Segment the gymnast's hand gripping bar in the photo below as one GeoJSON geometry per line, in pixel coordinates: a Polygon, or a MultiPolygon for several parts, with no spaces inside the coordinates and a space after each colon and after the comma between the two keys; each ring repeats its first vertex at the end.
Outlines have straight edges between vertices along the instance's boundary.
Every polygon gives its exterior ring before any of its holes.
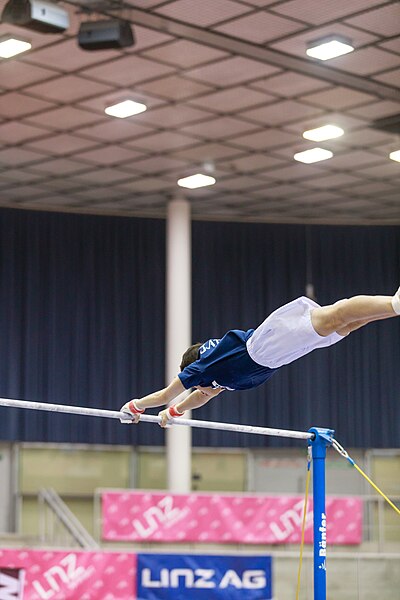
{"type": "MultiPolygon", "coordinates": [[[[217,422],[177,418],[171,420],[174,425],[181,425],[198,428],[222,430],[243,433],[309,440],[316,438],[314,433],[245,425],[217,422]]],[[[12,399],[0,398],[0,406],[24,409],[39,410],[53,412],[117,419],[129,422],[131,420],[128,414],[123,412],[66,405],[37,402],[12,399]]],[[[142,414],[140,420],[144,422],[159,423],[161,420],[159,416],[142,414]]]]}

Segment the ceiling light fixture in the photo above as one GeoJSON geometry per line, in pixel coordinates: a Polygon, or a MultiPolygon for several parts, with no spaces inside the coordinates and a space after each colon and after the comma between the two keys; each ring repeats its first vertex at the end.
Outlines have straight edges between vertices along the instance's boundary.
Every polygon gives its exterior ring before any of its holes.
{"type": "Polygon", "coordinates": [[[294,154],[294,160],[308,164],[317,162],[325,160],[332,158],[333,154],[332,152],[321,148],[313,148],[306,151],[301,152],[294,154]]]}
{"type": "Polygon", "coordinates": [[[333,125],[330,124],[313,129],[308,130],[303,133],[303,138],[314,141],[324,141],[329,139],[333,139],[341,136],[344,134],[344,130],[340,127],[333,125]]]}
{"type": "Polygon", "coordinates": [[[69,16],[68,12],[59,6],[52,3],[40,0],[10,0],[5,6],[1,16],[1,21],[43,33],[59,33],[65,31],[69,26],[69,16]]]}
{"type": "Polygon", "coordinates": [[[395,161],[400,162],[400,150],[397,150],[390,153],[389,156],[390,159],[395,161]]]}
{"type": "Polygon", "coordinates": [[[216,183],[216,179],[213,177],[199,173],[177,180],[177,184],[181,187],[192,189],[209,186],[216,183]]]}
{"type": "Polygon", "coordinates": [[[6,36],[8,37],[0,39],[0,58],[10,58],[17,55],[22,53],[28,50],[32,47],[30,43],[17,38],[10,36],[6,36]]]}
{"type": "Polygon", "coordinates": [[[307,47],[306,54],[309,56],[323,61],[332,59],[345,54],[352,52],[354,48],[349,40],[340,36],[330,36],[309,43],[307,47]]]}
{"type": "Polygon", "coordinates": [[[125,100],[105,108],[105,113],[111,116],[123,119],[134,115],[139,114],[147,110],[147,105],[131,100],[125,100]]]}

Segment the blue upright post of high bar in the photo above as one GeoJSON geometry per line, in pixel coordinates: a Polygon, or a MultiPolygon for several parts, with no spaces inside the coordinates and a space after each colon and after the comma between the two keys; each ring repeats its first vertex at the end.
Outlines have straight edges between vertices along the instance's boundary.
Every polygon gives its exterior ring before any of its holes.
{"type": "Polygon", "coordinates": [[[325,486],[325,470],[326,448],[332,445],[334,431],[329,429],[319,428],[315,427],[308,430],[316,436],[308,442],[312,447],[313,473],[313,509],[314,553],[314,600],[326,600],[327,596],[326,573],[326,553],[327,549],[326,536],[326,531],[327,521],[326,517],[325,486]]]}

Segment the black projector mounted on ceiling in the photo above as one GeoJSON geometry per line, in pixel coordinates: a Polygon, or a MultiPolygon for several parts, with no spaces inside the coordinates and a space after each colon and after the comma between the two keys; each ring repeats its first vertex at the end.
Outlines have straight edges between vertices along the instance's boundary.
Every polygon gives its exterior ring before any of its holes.
{"type": "Polygon", "coordinates": [[[69,26],[69,15],[67,11],[52,3],[40,0],[10,0],[5,6],[1,18],[2,22],[13,24],[24,28],[45,33],[59,33],[65,31],[69,26]]]}
{"type": "Polygon", "coordinates": [[[400,134],[400,113],[392,115],[382,118],[376,120],[371,123],[370,127],[383,131],[387,133],[398,135],[400,134]]]}
{"type": "Polygon", "coordinates": [[[129,22],[116,19],[91,21],[81,23],[78,35],[78,44],[82,49],[89,50],[99,50],[121,48],[131,46],[135,44],[134,36],[129,22]]]}

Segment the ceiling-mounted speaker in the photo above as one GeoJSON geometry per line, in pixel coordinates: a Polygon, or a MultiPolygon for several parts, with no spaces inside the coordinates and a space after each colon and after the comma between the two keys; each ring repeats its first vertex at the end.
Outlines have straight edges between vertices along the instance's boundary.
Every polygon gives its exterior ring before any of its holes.
{"type": "Polygon", "coordinates": [[[135,41],[130,22],[116,19],[109,19],[111,20],[90,21],[82,23],[78,33],[78,43],[80,47],[86,50],[93,50],[116,49],[134,45],[135,41]]]}
{"type": "Polygon", "coordinates": [[[65,31],[69,26],[69,15],[67,11],[52,3],[40,0],[10,0],[5,6],[1,18],[2,22],[13,24],[24,28],[45,33],[59,33],[65,31]]]}
{"type": "Polygon", "coordinates": [[[370,127],[392,134],[396,135],[400,135],[400,112],[392,115],[377,119],[370,124],[370,127]]]}

